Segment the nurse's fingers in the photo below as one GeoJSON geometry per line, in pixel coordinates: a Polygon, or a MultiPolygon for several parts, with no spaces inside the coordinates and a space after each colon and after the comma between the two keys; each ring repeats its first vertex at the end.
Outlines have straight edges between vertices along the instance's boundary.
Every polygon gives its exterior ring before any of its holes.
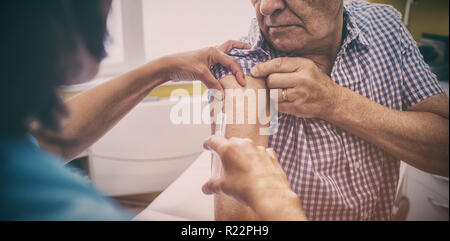
{"type": "Polygon", "coordinates": [[[269,156],[272,160],[277,159],[277,156],[275,152],[272,148],[267,148],[266,151],[269,156]]]}
{"type": "Polygon", "coordinates": [[[244,72],[243,71],[239,65],[236,60],[226,54],[222,51],[217,48],[213,48],[211,53],[210,54],[212,62],[211,65],[220,64],[225,67],[231,70],[233,74],[234,75],[241,86],[245,87],[246,84],[244,72]]]}
{"type": "Polygon", "coordinates": [[[213,179],[211,180],[210,180],[202,186],[202,192],[207,195],[219,194],[223,193],[221,186],[222,181],[220,180],[222,179],[213,179]]]}
{"type": "Polygon", "coordinates": [[[266,151],[270,158],[273,164],[278,167],[279,166],[280,166],[277,156],[276,152],[271,148],[267,148],[269,149],[266,149],[266,151]]]}
{"type": "Polygon", "coordinates": [[[223,44],[217,47],[217,48],[223,52],[229,52],[233,49],[235,48],[240,49],[250,49],[253,47],[247,43],[239,41],[231,40],[229,40],[223,44]]]}
{"type": "Polygon", "coordinates": [[[266,152],[266,148],[262,146],[258,146],[256,147],[259,152],[261,153],[265,153],[266,152]]]}
{"type": "Polygon", "coordinates": [[[221,83],[214,77],[210,71],[207,71],[202,78],[202,82],[205,84],[208,89],[215,89],[222,92],[223,93],[224,91],[221,83]]]}
{"type": "Polygon", "coordinates": [[[220,156],[221,160],[223,155],[224,150],[227,146],[229,143],[229,139],[228,141],[225,137],[221,136],[213,135],[215,136],[212,136],[205,141],[203,145],[206,150],[214,151],[220,156]]]}

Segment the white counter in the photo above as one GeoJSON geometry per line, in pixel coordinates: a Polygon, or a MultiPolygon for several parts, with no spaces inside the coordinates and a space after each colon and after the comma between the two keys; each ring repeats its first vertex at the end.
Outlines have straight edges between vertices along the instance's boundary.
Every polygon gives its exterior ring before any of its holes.
{"type": "Polygon", "coordinates": [[[201,189],[202,185],[208,181],[211,175],[210,166],[211,165],[209,152],[203,152],[192,165],[155,200],[143,211],[134,220],[141,221],[214,221],[214,211],[213,196],[207,196],[202,193],[201,189]]]}

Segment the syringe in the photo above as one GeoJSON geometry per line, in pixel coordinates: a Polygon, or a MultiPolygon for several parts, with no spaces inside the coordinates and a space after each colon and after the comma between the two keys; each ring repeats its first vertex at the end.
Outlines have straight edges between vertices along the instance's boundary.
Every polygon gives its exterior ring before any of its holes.
{"type": "MultiPolygon", "coordinates": [[[[213,155],[212,154],[211,169],[211,176],[213,179],[218,178],[221,176],[222,166],[222,162],[220,156],[214,151],[212,151],[213,155]]],[[[226,122],[227,118],[225,114],[222,112],[218,114],[215,129],[215,135],[225,137],[226,135],[226,122]]]]}

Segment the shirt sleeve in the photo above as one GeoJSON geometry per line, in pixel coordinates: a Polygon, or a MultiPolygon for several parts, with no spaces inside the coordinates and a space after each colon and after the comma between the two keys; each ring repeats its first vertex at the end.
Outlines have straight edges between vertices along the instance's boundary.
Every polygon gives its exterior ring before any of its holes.
{"type": "MultiPolygon", "coordinates": [[[[259,47],[254,48],[250,50],[245,50],[233,49],[231,52],[227,53],[230,56],[237,62],[243,71],[245,75],[251,75],[251,70],[256,64],[264,62],[270,59],[270,55],[259,47]]],[[[227,68],[219,64],[217,64],[211,68],[211,71],[217,80],[219,80],[228,75],[233,73],[227,68]]]]}
{"type": "Polygon", "coordinates": [[[444,92],[441,87],[437,79],[437,77],[432,71],[429,65],[425,61],[416,43],[404,25],[401,26],[402,37],[405,44],[403,55],[402,72],[403,76],[402,89],[402,100],[403,110],[406,110],[418,103],[431,97],[444,92]]]}

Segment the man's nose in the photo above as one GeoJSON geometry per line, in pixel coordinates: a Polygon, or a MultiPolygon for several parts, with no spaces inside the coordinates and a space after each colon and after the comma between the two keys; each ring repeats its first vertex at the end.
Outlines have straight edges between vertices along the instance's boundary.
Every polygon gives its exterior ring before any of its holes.
{"type": "Polygon", "coordinates": [[[285,5],[285,1],[283,0],[261,0],[260,9],[259,8],[260,13],[264,16],[269,16],[277,14],[278,12],[283,10],[286,6],[285,5]]]}

